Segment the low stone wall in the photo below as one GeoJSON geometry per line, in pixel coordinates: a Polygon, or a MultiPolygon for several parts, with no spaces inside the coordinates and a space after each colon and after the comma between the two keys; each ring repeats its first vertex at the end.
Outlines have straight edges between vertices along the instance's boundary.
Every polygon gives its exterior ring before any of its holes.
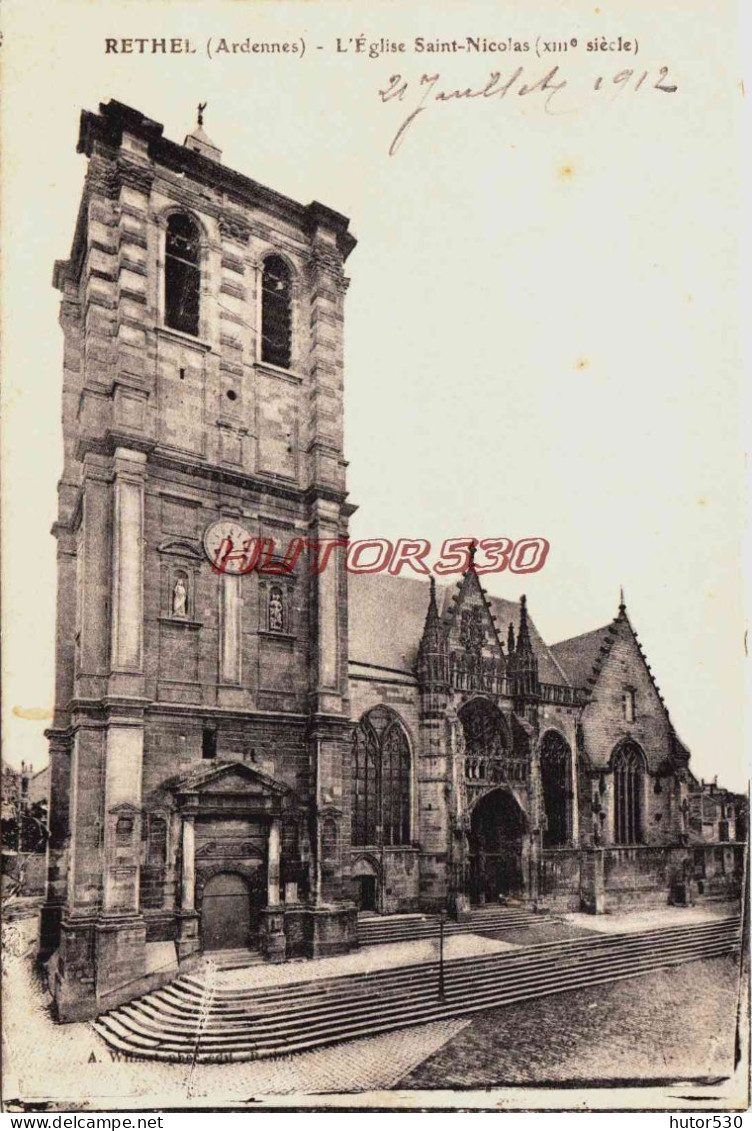
{"type": "Polygon", "coordinates": [[[712,899],[737,899],[741,893],[744,864],[744,844],[739,841],[721,844],[696,846],[689,850],[691,861],[691,890],[692,898],[697,901],[712,899]]]}
{"type": "Polygon", "coordinates": [[[672,860],[672,849],[667,847],[629,846],[604,849],[604,883],[607,910],[625,910],[631,908],[668,904],[672,878],[677,866],[672,860]]]}
{"type": "Polygon", "coordinates": [[[541,855],[539,869],[539,901],[544,908],[556,911],[579,911],[581,906],[581,850],[574,848],[544,849],[541,855]]]}

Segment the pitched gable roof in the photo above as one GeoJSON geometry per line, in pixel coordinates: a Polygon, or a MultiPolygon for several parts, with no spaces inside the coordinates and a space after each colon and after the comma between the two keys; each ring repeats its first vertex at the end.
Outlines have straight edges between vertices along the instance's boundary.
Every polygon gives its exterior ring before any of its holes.
{"type": "Polygon", "coordinates": [[[567,674],[571,683],[576,687],[585,688],[588,680],[594,673],[596,664],[602,653],[609,648],[610,632],[611,625],[607,625],[575,637],[553,644],[550,649],[555,659],[567,674]]]}
{"type": "MultiPolygon", "coordinates": [[[[350,574],[348,578],[349,658],[351,663],[374,666],[411,674],[415,665],[429,601],[429,584],[420,578],[400,577],[387,574],[350,574]]],[[[538,660],[540,679],[544,682],[567,686],[571,681],[544,641],[532,620],[528,619],[532,646],[538,660]]],[[[510,621],[517,629],[520,613],[519,603],[485,593],[487,604],[503,640],[510,621]]],[[[446,621],[459,590],[457,582],[437,585],[437,607],[442,620],[446,621]]]]}

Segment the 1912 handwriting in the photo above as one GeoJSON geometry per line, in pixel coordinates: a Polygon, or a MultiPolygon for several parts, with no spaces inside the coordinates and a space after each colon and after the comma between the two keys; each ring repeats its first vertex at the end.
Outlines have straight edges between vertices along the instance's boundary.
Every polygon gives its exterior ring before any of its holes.
{"type": "MultiPolygon", "coordinates": [[[[389,148],[389,155],[394,156],[403,144],[406,135],[415,121],[432,106],[459,101],[470,102],[489,99],[502,100],[511,92],[520,97],[536,96],[542,99],[544,111],[550,114],[566,112],[566,107],[559,108],[562,93],[568,88],[570,82],[556,65],[534,81],[523,81],[524,67],[519,66],[504,78],[499,71],[491,72],[486,82],[476,88],[450,88],[442,85],[440,73],[423,74],[418,82],[406,79],[400,74],[392,74],[385,88],[378,91],[383,104],[395,101],[412,103],[412,108],[395,133],[389,148]],[[556,109],[551,108],[557,98],[556,109]]],[[[653,90],[673,95],[679,87],[670,81],[668,67],[662,66],[652,73],[648,70],[638,71],[634,68],[625,68],[610,76],[598,75],[592,83],[591,90],[602,97],[609,89],[614,95],[623,91],[653,90]]]]}

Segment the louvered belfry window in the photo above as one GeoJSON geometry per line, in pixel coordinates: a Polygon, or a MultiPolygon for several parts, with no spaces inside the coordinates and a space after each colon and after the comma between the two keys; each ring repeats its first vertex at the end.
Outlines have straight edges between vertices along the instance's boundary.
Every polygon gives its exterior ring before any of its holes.
{"type": "Polygon", "coordinates": [[[168,327],[198,337],[199,325],[201,275],[200,270],[200,234],[197,225],[184,213],[175,213],[169,217],[167,228],[165,271],[165,322],[168,327]]]}
{"type": "Polygon", "coordinates": [[[642,800],[644,777],[644,759],[639,749],[633,744],[625,744],[616,753],[613,760],[614,788],[614,838],[616,843],[625,845],[643,843],[642,800]]]}
{"type": "Polygon", "coordinates": [[[385,708],[377,707],[361,719],[355,734],[352,771],[352,844],[357,845],[407,845],[410,839],[410,751],[406,734],[398,717],[385,708]]]}
{"type": "Polygon", "coordinates": [[[281,257],[273,255],[264,260],[262,282],[262,360],[276,366],[287,369],[291,367],[292,314],[291,278],[289,268],[281,257]]]}

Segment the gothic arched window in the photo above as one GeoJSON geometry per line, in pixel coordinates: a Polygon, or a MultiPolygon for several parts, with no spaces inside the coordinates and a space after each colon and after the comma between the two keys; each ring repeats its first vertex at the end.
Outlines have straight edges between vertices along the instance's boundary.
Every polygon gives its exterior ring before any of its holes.
{"type": "Polygon", "coordinates": [[[613,758],[614,792],[614,839],[617,844],[634,844],[643,842],[642,800],[645,768],[643,755],[634,743],[625,743],[616,753],[613,758]]]}
{"type": "Polygon", "coordinates": [[[290,269],[280,256],[272,255],[264,260],[262,279],[262,343],[261,356],[263,361],[289,370],[291,363],[292,310],[291,293],[291,278],[290,269]]]}
{"type": "Polygon", "coordinates": [[[391,711],[378,706],[364,716],[356,729],[353,752],[352,781],[352,844],[357,845],[406,845],[410,839],[410,751],[406,733],[399,719],[391,711]]]}
{"type": "Polygon", "coordinates": [[[544,835],[544,845],[553,847],[567,844],[571,835],[571,749],[562,736],[550,730],[543,738],[540,761],[544,807],[546,818],[546,829],[544,835]]]}
{"type": "Polygon", "coordinates": [[[459,717],[463,728],[466,750],[468,756],[497,759],[503,757],[505,750],[501,714],[496,706],[486,699],[476,698],[462,706],[459,711],[459,717]]]}
{"type": "Polygon", "coordinates": [[[193,336],[198,336],[201,276],[200,269],[200,232],[196,223],[184,213],[174,213],[169,217],[167,226],[165,266],[165,324],[169,327],[193,336]]]}

